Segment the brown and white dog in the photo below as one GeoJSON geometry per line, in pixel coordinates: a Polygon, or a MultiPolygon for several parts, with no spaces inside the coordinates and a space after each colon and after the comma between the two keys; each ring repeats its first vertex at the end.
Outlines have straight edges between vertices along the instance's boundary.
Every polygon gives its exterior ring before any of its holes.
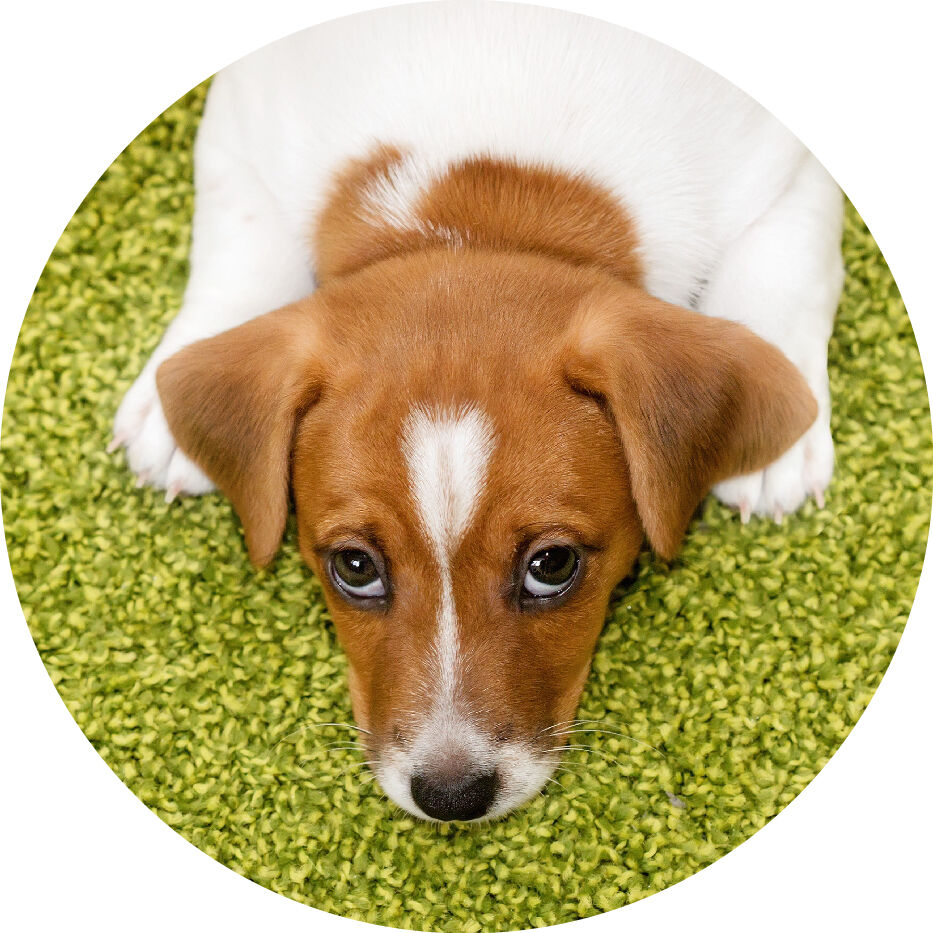
{"type": "Polygon", "coordinates": [[[711,488],[743,513],[785,514],[813,493],[819,501],[833,471],[825,351],[841,281],[839,191],[808,152],[752,101],[711,73],[642,37],[555,11],[499,5],[442,4],[386,10],[319,27],[266,48],[222,72],[212,85],[196,151],[196,197],[191,278],[182,311],[118,412],[114,434],[140,478],[175,495],[221,488],[241,518],[252,563],[265,567],[280,546],[291,496],[297,513],[301,554],[320,579],[349,667],[354,711],[379,780],[391,799],[419,817],[467,820],[499,816],[536,794],[558,761],[561,724],[573,719],[613,587],[632,567],[644,540],[666,559],[675,556],[696,506],[711,488]]]}

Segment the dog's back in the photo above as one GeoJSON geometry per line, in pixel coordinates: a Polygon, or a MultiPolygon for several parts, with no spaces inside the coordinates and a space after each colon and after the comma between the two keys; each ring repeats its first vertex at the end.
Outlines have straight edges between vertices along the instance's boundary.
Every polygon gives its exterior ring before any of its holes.
{"type": "Polygon", "coordinates": [[[574,14],[528,6],[443,3],[392,8],[328,23],[283,39],[235,63],[215,78],[198,145],[225,148],[256,167],[297,230],[305,231],[325,201],[333,175],[348,159],[364,157],[379,144],[395,146],[410,154],[391,187],[379,192],[383,213],[402,226],[414,195],[453,161],[475,155],[491,155],[583,174],[613,191],[637,223],[646,290],[666,300],[686,304],[725,246],[763,212],[787,184],[805,152],[801,144],[753,100],[701,65],[643,36],[574,14]]]}

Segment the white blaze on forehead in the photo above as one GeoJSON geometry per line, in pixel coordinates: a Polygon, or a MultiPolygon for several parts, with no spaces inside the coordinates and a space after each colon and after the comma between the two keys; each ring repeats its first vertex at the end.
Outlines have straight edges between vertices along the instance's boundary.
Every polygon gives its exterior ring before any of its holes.
{"type": "Polygon", "coordinates": [[[457,682],[459,642],[450,568],[452,557],[468,526],[483,490],[487,466],[494,447],[494,432],[489,419],[475,407],[467,406],[457,409],[426,410],[418,407],[410,413],[404,428],[402,447],[409,471],[410,486],[421,523],[440,571],[441,590],[435,651],[439,667],[442,705],[451,706],[457,682]]]}
{"type": "Polygon", "coordinates": [[[467,528],[482,490],[488,461],[493,449],[493,431],[489,420],[473,406],[429,412],[420,408],[413,409],[406,422],[403,438],[403,449],[408,467],[411,486],[421,521],[439,563],[446,563],[467,528]]]}

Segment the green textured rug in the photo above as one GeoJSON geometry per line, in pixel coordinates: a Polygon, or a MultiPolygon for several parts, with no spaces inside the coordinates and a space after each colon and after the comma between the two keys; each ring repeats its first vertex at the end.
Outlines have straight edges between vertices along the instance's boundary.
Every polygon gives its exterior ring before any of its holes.
{"type": "Polygon", "coordinates": [[[269,573],[251,570],[232,509],[219,495],[168,505],[152,490],[137,490],[121,458],[104,453],[115,408],[180,303],[192,207],[191,145],[205,90],[200,88],[169,109],[120,156],[88,196],[60,240],[39,282],[17,346],[4,412],[2,493],[5,527],[19,595],[42,659],[75,719],[107,762],[149,808],[201,849],[251,879],[303,902],[351,917],[416,929],[479,931],[541,926],[616,908],[683,879],[747,839],[799,793],[833,754],[871,698],[898,642],[918,581],[930,517],[933,456],[928,400],[914,337],[888,268],[855,211],[848,210],[845,238],[848,283],[830,352],[838,468],[824,510],[810,502],[781,526],[755,519],[747,526],[713,500],[708,501],[676,565],[669,568],[647,555],[613,603],[579,715],[633,738],[590,732],[540,798],[497,824],[474,827],[419,824],[385,800],[341,728],[297,730],[311,722],[351,721],[343,660],[316,581],[300,562],[291,527],[283,553],[269,573]]]}

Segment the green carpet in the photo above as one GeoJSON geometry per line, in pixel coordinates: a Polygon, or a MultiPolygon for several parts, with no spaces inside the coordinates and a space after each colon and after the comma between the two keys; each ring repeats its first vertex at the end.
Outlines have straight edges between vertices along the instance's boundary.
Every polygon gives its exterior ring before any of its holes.
{"type": "Polygon", "coordinates": [[[633,738],[588,732],[542,797],[496,824],[474,827],[419,824],[385,800],[341,728],[299,730],[305,723],[351,721],[343,660],[316,581],[300,562],[291,526],[282,555],[268,573],[251,570],[231,506],[218,495],[166,505],[158,492],[137,489],[121,457],[104,454],[114,409],[178,306],[185,278],[191,207],[191,143],[205,92],[202,87],[178,102],[128,147],[89,194],[57,245],[37,288],[19,340],[4,409],[2,493],[4,522],[19,595],[41,656],[68,708],[101,755],[146,805],[198,847],[241,874],[292,898],[346,916],[414,929],[484,931],[554,924],[622,906],[685,878],[750,837],[799,793],[838,748],[876,689],[900,637],[918,582],[931,508],[933,449],[927,394],[913,334],[890,273],[863,223],[849,208],[845,236],[848,283],[830,353],[838,465],[825,510],[810,503],[780,526],[754,519],[748,526],[710,499],[673,568],[644,554],[634,578],[617,591],[579,715],[633,738]]]}

